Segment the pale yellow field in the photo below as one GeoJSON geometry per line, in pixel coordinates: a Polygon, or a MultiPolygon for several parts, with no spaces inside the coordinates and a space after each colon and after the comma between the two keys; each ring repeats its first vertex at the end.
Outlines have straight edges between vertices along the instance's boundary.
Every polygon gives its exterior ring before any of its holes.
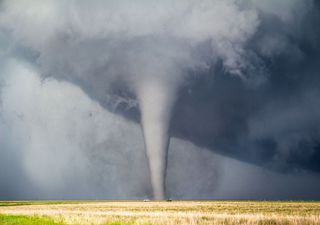
{"type": "Polygon", "coordinates": [[[19,215],[43,215],[48,216],[58,222],[62,222],[66,224],[150,224],[248,224],[257,225],[272,224],[301,225],[305,224],[312,225],[320,225],[320,202],[271,202],[265,201],[261,202],[257,201],[194,201],[150,202],[128,201],[109,202],[84,202],[56,204],[39,204],[34,205],[4,206],[0,207],[0,214],[19,215]]]}

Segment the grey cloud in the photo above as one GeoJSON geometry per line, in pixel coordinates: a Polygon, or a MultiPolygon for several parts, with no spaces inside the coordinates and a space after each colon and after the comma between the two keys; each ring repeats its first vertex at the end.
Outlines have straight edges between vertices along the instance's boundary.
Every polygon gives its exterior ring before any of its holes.
{"type": "MultiPolygon", "coordinates": [[[[169,97],[174,102],[170,127],[172,136],[192,143],[174,139],[175,144],[169,148],[168,191],[172,196],[213,197],[217,187],[212,180],[223,183],[224,177],[230,177],[220,172],[222,166],[214,167],[215,159],[202,166],[197,164],[194,173],[190,172],[191,180],[204,174],[199,180],[198,187],[182,193],[178,182],[173,182],[172,176],[181,178],[180,184],[190,184],[182,179],[189,179],[182,172],[186,166],[183,162],[170,168],[170,158],[204,161],[203,157],[214,152],[233,158],[265,168],[289,173],[280,175],[275,172],[267,172],[277,183],[281,177],[295,183],[293,173],[305,174],[296,180],[306,179],[311,183],[317,179],[319,170],[319,116],[317,104],[319,97],[319,60],[320,56],[319,3],[315,1],[290,0],[276,1],[252,0],[204,1],[141,1],[134,3],[126,1],[20,1],[1,1],[0,22],[0,59],[3,66],[1,73],[1,113],[3,132],[9,137],[0,145],[5,159],[15,152],[8,149],[20,149],[21,159],[14,159],[18,177],[28,177],[24,173],[36,174],[38,181],[30,180],[49,193],[64,193],[63,197],[71,195],[59,184],[76,174],[69,184],[83,184],[84,188],[77,192],[90,196],[102,196],[126,198],[150,194],[148,166],[140,163],[146,157],[141,150],[143,143],[139,128],[131,121],[140,122],[139,100],[136,96],[145,80],[155,77],[165,82],[164,87],[172,86],[169,97]],[[65,156],[57,162],[57,176],[49,178],[33,160],[40,161],[57,153],[65,156]],[[10,70],[5,70],[5,65],[10,65],[10,58],[19,59],[13,63],[13,68],[21,66],[35,70],[35,78],[14,77],[9,85],[10,70]],[[126,170],[117,170],[131,157],[136,158],[129,165],[141,171],[131,174],[126,170]],[[15,103],[23,89],[26,94],[22,105],[15,103]],[[53,94],[57,90],[70,97],[66,100],[53,94]],[[91,177],[92,186],[84,185],[83,177],[91,177]],[[191,146],[184,155],[181,149],[187,143],[191,146]],[[132,189],[122,188],[125,182],[130,182],[132,189]],[[103,186],[111,180],[114,185],[108,189],[103,186]],[[33,159],[27,164],[20,163],[30,157],[33,159]],[[12,144],[17,134],[22,139],[12,144]],[[176,155],[171,155],[174,148],[178,149],[176,155]],[[5,132],[10,126],[14,133],[5,132]],[[60,177],[67,169],[70,174],[60,177]],[[127,148],[136,142],[132,151],[127,148]],[[196,189],[204,190],[201,194],[195,192],[196,189]],[[83,176],[73,171],[83,171],[83,176]],[[40,83],[38,75],[45,79],[40,83]],[[81,98],[80,104],[73,104],[81,98]],[[131,133],[124,134],[126,129],[131,133]]],[[[261,171],[254,167],[247,167],[240,163],[239,167],[243,170],[261,171]]],[[[276,194],[270,196],[277,198],[284,193],[275,187],[276,194]]],[[[262,173],[258,172],[249,179],[257,179],[262,173]]],[[[234,161],[226,158],[227,164],[236,165],[234,161]]],[[[297,197],[302,196],[302,188],[296,191],[297,197]]],[[[249,196],[240,192],[234,197],[249,196]]],[[[216,191],[222,197],[227,192],[216,191]]],[[[25,73],[23,69],[15,73],[25,73]]],[[[253,191],[253,196],[261,196],[253,191]]],[[[166,108],[155,104],[159,108],[166,108]]]]}

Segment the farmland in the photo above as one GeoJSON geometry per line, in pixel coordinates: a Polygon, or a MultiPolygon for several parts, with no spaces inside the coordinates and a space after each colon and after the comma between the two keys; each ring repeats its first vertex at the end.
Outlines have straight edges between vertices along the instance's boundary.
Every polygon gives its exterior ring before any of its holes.
{"type": "Polygon", "coordinates": [[[18,224],[27,225],[64,225],[68,224],[77,225],[101,224],[105,225],[112,224],[173,224],[220,224],[231,225],[240,224],[263,225],[283,224],[284,225],[316,225],[320,224],[320,202],[256,201],[174,201],[170,202],[162,201],[150,201],[146,202],[140,201],[16,201],[4,202],[0,202],[0,224],[9,225],[14,225],[18,224]]]}

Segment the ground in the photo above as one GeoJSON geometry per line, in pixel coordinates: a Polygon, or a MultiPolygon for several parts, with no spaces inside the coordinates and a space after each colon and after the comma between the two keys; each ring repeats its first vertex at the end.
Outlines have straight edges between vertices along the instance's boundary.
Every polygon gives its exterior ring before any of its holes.
{"type": "Polygon", "coordinates": [[[67,224],[78,225],[101,224],[105,225],[112,224],[124,224],[128,225],[135,224],[220,224],[231,225],[240,224],[263,225],[283,224],[284,225],[320,225],[320,202],[256,201],[172,201],[170,202],[162,201],[62,201],[58,202],[54,201],[15,201],[6,202],[0,201],[0,225],[63,225],[67,224]]]}

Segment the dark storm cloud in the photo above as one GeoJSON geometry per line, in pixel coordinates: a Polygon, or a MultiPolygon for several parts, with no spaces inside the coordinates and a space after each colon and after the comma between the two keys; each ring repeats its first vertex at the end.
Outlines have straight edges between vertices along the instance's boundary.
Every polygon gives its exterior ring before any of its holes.
{"type": "Polygon", "coordinates": [[[271,168],[285,170],[307,169],[316,172],[320,172],[320,154],[319,150],[320,130],[320,112],[319,103],[320,93],[319,89],[320,83],[319,73],[320,69],[319,63],[320,59],[320,28],[319,5],[315,4],[313,8],[301,23],[295,25],[293,33],[287,36],[283,43],[277,43],[283,48],[278,54],[268,57],[264,51],[268,50],[265,43],[266,35],[281,35],[279,29],[288,29],[284,26],[273,26],[282,22],[277,19],[273,18],[262,23],[256,35],[247,47],[263,59],[263,65],[269,77],[263,84],[252,87],[248,87],[236,77],[227,76],[221,67],[215,68],[211,73],[217,75],[211,76],[199,77],[193,81],[191,87],[185,89],[176,108],[176,115],[173,120],[172,130],[176,136],[186,138],[201,146],[214,149],[221,149],[221,153],[237,158],[271,168]]]}

